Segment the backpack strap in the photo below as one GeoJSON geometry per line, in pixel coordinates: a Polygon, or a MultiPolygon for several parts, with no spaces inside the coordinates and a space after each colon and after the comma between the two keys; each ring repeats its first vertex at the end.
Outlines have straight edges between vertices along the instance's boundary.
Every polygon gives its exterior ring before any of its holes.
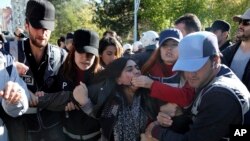
{"type": "Polygon", "coordinates": [[[7,71],[9,75],[10,77],[11,75],[11,74],[13,66],[14,59],[13,56],[12,56],[4,50],[1,50],[1,52],[5,59],[5,66],[7,71]]]}
{"type": "Polygon", "coordinates": [[[24,63],[25,59],[24,46],[24,41],[11,41],[6,43],[5,43],[4,47],[4,51],[5,51],[12,55],[15,59],[16,60],[22,63],[24,63]]]}

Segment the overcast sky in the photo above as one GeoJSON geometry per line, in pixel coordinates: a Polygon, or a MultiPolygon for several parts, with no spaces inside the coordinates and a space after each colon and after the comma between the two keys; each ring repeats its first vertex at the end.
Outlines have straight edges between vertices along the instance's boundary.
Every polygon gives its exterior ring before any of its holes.
{"type": "Polygon", "coordinates": [[[8,6],[10,6],[10,1],[12,0],[1,0],[0,4],[0,8],[4,8],[8,6]]]}

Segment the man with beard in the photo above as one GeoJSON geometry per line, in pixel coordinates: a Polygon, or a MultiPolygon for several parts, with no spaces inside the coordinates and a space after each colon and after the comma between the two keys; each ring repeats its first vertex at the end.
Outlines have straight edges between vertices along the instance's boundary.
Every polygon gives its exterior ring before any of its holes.
{"type": "MultiPolygon", "coordinates": [[[[42,91],[50,93],[58,91],[53,86],[54,81],[56,83],[55,77],[62,63],[64,62],[67,55],[67,52],[63,49],[48,43],[51,33],[54,29],[55,19],[55,9],[52,3],[46,0],[30,0],[27,2],[25,15],[26,17],[25,22],[25,26],[26,30],[29,35],[29,38],[23,41],[19,41],[16,45],[6,47],[5,50],[9,51],[15,58],[15,59],[29,67],[29,69],[26,74],[22,76],[27,85],[30,92],[34,93],[38,91],[42,91]]],[[[9,132],[10,140],[27,141],[27,140],[32,141],[64,141],[64,136],[62,131],[61,118],[61,113],[52,111],[45,109],[41,109],[37,107],[29,108],[28,113],[19,119],[13,119],[7,127],[9,132]]]]}
{"type": "MultiPolygon", "coordinates": [[[[250,8],[242,15],[237,15],[233,17],[234,21],[239,23],[238,30],[236,36],[238,40],[238,42],[237,42],[222,52],[224,57],[223,59],[224,63],[230,67],[239,78],[245,84],[249,91],[250,89],[250,41],[250,8]]],[[[250,112],[248,112],[245,117],[245,124],[250,124],[250,112]]]]}

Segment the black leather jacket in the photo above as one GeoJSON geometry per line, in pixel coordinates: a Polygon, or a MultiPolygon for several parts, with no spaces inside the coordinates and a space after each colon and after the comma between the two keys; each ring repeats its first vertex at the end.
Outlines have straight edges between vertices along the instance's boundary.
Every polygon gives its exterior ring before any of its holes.
{"type": "MultiPolygon", "coordinates": [[[[116,90],[116,85],[114,80],[107,79],[100,82],[88,86],[88,95],[90,99],[93,106],[89,115],[97,119],[100,119],[103,109],[108,101],[112,101],[119,104],[119,99],[116,98],[113,94],[116,90]]],[[[62,91],[64,92],[54,93],[53,95],[42,97],[39,98],[39,107],[45,107],[54,110],[59,110],[57,109],[63,110],[68,101],[68,100],[73,99],[72,94],[72,92],[68,91],[62,91]]],[[[148,116],[151,120],[156,120],[156,117],[159,111],[159,107],[164,103],[156,99],[149,97],[149,90],[145,89],[142,89],[137,92],[142,95],[142,100],[141,104],[148,116]]],[[[67,123],[67,128],[70,128],[72,133],[78,134],[80,131],[84,131],[80,133],[82,134],[90,132],[88,131],[93,131],[92,129],[93,127],[97,127],[98,125],[94,126],[92,126],[96,124],[92,124],[91,129],[92,130],[85,130],[89,128],[86,128],[83,130],[75,131],[76,127],[86,127],[87,125],[91,125],[91,123],[93,123],[92,119],[88,116],[88,120],[80,121],[78,120],[82,120],[85,118],[79,118],[72,121],[76,121],[73,123],[78,123],[78,124],[74,124],[69,122],[70,124],[67,123]],[[84,126],[83,125],[85,122],[84,126]]],[[[116,116],[108,118],[105,122],[101,122],[102,128],[102,135],[103,133],[105,137],[111,138],[113,126],[116,121],[116,116]]],[[[81,117],[86,117],[85,113],[81,113],[85,115],[81,117]]],[[[74,113],[70,113],[70,118],[73,114],[74,113]]],[[[82,116],[78,114],[78,117],[82,116]]],[[[93,128],[96,129],[98,128],[93,128]]]]}
{"type": "MultiPolygon", "coordinates": [[[[89,94],[89,96],[93,104],[95,105],[93,109],[93,113],[92,113],[96,118],[101,119],[100,122],[102,130],[102,135],[108,140],[112,140],[113,126],[115,125],[116,119],[116,115],[109,116],[111,117],[109,118],[105,118],[105,121],[102,120],[101,115],[103,111],[103,108],[109,108],[110,103],[115,104],[119,107],[120,102],[118,97],[115,95],[118,93],[117,90],[118,86],[116,85],[114,80],[109,80],[107,79],[97,84],[93,85],[88,88],[89,94]]],[[[162,106],[162,102],[156,99],[149,97],[149,90],[145,89],[140,89],[135,93],[141,95],[141,106],[144,110],[145,112],[151,120],[156,120],[156,117],[159,111],[159,108],[161,104],[162,106]]]]}

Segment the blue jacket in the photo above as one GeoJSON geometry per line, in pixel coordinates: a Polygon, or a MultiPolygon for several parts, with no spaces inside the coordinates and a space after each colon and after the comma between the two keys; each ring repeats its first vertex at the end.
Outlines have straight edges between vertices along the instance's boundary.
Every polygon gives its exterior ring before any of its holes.
{"type": "Polygon", "coordinates": [[[0,140],[6,140],[7,135],[6,130],[4,127],[5,126],[3,122],[6,122],[6,118],[10,117],[8,116],[15,117],[20,116],[24,114],[28,109],[28,100],[29,94],[26,85],[22,79],[20,78],[16,69],[13,65],[13,60],[12,56],[1,50],[0,53],[0,79],[1,77],[0,86],[0,91],[2,91],[8,81],[12,81],[18,83],[21,94],[21,100],[15,104],[11,104],[1,97],[0,98],[1,105],[0,110],[0,127],[1,131],[3,131],[0,136],[0,140]]]}
{"type": "Polygon", "coordinates": [[[28,107],[28,102],[29,94],[26,86],[23,80],[20,78],[16,69],[13,65],[13,58],[9,55],[4,52],[5,51],[0,51],[0,79],[1,77],[0,86],[0,90],[4,90],[3,89],[8,81],[11,81],[16,82],[20,85],[20,89],[22,93],[22,97],[21,101],[17,104],[10,104],[0,97],[0,100],[2,104],[3,108],[7,114],[13,117],[15,117],[19,116],[23,114],[27,111],[28,107]]]}

